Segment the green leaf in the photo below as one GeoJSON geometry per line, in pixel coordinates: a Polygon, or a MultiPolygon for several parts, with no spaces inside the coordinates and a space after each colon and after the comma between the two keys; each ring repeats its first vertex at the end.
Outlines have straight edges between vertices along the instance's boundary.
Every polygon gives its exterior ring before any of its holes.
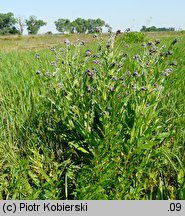
{"type": "Polygon", "coordinates": [[[69,145],[73,146],[75,149],[84,153],[89,154],[89,152],[82,147],[80,147],[77,143],[71,142],[70,141],[69,145]]]}
{"type": "Polygon", "coordinates": [[[185,177],[185,173],[183,169],[180,169],[179,173],[178,174],[178,178],[177,176],[178,180],[178,182],[181,186],[183,184],[185,180],[184,181],[185,177]]]}

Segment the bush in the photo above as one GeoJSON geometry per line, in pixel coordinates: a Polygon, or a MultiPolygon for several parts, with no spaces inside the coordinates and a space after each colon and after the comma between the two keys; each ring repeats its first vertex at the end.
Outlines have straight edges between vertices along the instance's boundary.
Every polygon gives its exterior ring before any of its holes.
{"type": "MultiPolygon", "coordinates": [[[[63,176],[65,185],[68,185],[66,198],[73,196],[77,199],[154,199],[170,198],[170,194],[167,190],[158,188],[160,184],[165,184],[166,176],[176,179],[176,174],[172,175],[172,168],[168,168],[161,144],[169,135],[160,119],[160,113],[159,104],[163,95],[164,83],[168,75],[172,72],[172,68],[165,68],[168,63],[168,56],[162,53],[159,45],[160,41],[150,42],[144,46],[145,51],[144,54],[132,56],[125,55],[120,48],[124,43],[112,35],[108,40],[107,46],[97,35],[98,45],[94,50],[85,50],[80,41],[76,44],[72,44],[69,40],[65,40],[65,48],[58,50],[52,48],[55,58],[50,65],[49,72],[41,72],[40,75],[45,80],[48,91],[43,100],[44,108],[41,112],[40,125],[42,126],[41,131],[45,131],[42,136],[51,140],[51,145],[60,162],[64,163],[70,159],[69,169],[72,165],[73,167],[70,172],[66,169],[63,176]],[[161,166],[165,167],[161,179],[160,172],[161,166]],[[57,154],[61,151],[61,156],[57,154]]],[[[128,43],[142,42],[145,34],[132,32],[123,36],[123,40],[128,43]]]]}
{"type": "Polygon", "coordinates": [[[126,34],[124,34],[122,39],[127,43],[139,43],[144,42],[145,38],[145,34],[141,32],[130,32],[126,34]]]}

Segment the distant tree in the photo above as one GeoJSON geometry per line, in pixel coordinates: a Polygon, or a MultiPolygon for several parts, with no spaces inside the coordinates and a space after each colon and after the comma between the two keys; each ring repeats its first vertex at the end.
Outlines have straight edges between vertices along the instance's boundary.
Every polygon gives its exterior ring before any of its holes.
{"type": "Polygon", "coordinates": [[[87,27],[88,33],[95,33],[97,30],[98,28],[101,32],[102,31],[102,27],[105,26],[105,21],[102,20],[98,18],[99,19],[88,19],[87,22],[87,27]]]}
{"type": "Polygon", "coordinates": [[[76,28],[76,24],[74,20],[72,23],[71,21],[70,29],[70,33],[75,34],[73,33],[77,33],[76,28]]]}
{"type": "Polygon", "coordinates": [[[167,28],[163,27],[162,28],[158,28],[158,31],[175,31],[175,29],[176,28],[172,27],[167,28]]]}
{"type": "Polygon", "coordinates": [[[26,25],[25,19],[20,16],[16,18],[17,22],[18,28],[20,35],[23,35],[24,28],[26,25]]]}
{"type": "MultiPolygon", "coordinates": [[[[98,28],[101,32],[102,31],[102,27],[105,26],[105,22],[103,20],[99,19],[88,19],[88,20],[80,18],[78,18],[71,22],[69,19],[58,19],[58,20],[54,22],[57,30],[62,33],[95,33],[97,30],[98,28]]],[[[112,28],[110,26],[106,26],[110,29],[112,28]]]]}
{"type": "Polygon", "coordinates": [[[164,27],[160,28],[158,28],[154,26],[149,27],[143,26],[142,27],[140,31],[143,32],[154,32],[169,31],[175,31],[175,28],[172,27],[168,28],[164,27]]]}
{"type": "Polygon", "coordinates": [[[35,16],[30,16],[28,20],[27,18],[25,21],[27,26],[28,34],[37,34],[39,30],[42,26],[47,25],[47,23],[42,20],[38,20],[35,16]]]}
{"type": "Polygon", "coordinates": [[[145,26],[141,26],[143,27],[139,30],[142,32],[146,32],[147,27],[145,26]]]}
{"type": "Polygon", "coordinates": [[[111,33],[112,32],[112,28],[108,23],[104,25],[106,26],[104,27],[106,27],[108,32],[111,33]]]}
{"type": "Polygon", "coordinates": [[[73,21],[71,26],[72,26],[71,30],[73,31],[71,32],[82,33],[86,33],[87,29],[87,20],[81,18],[77,18],[77,19],[73,21]]]}
{"type": "Polygon", "coordinates": [[[132,31],[131,30],[130,28],[129,28],[127,28],[124,33],[126,34],[132,31]]]}
{"type": "MultiPolygon", "coordinates": [[[[105,26],[105,22],[103,20],[99,19],[88,19],[88,20],[80,18],[78,18],[71,23],[71,27],[72,33],[76,32],[77,33],[94,33],[98,30],[102,31],[102,27],[105,26]]],[[[110,29],[112,28],[110,26],[106,26],[110,29]]]]}
{"type": "Polygon", "coordinates": [[[105,26],[105,21],[102,20],[98,18],[98,19],[95,20],[96,26],[96,28],[100,28],[102,31],[102,27],[105,26]]]}
{"type": "Polygon", "coordinates": [[[0,13],[0,33],[1,35],[4,34],[2,35],[7,34],[17,34],[18,32],[18,31],[15,26],[16,22],[17,22],[15,16],[14,18],[14,14],[10,12],[8,13],[0,13]]]}
{"type": "Polygon", "coordinates": [[[140,31],[143,32],[153,32],[158,31],[156,27],[154,26],[149,27],[143,26],[142,27],[140,31]]]}
{"type": "Polygon", "coordinates": [[[49,31],[44,34],[48,35],[52,35],[53,34],[52,31],[49,31]]]}
{"type": "Polygon", "coordinates": [[[54,22],[57,30],[62,33],[63,33],[63,34],[67,32],[67,33],[71,32],[71,27],[72,29],[71,24],[71,23],[69,19],[58,19],[58,20],[54,22]]]}
{"type": "Polygon", "coordinates": [[[16,34],[20,34],[19,30],[16,30],[18,29],[14,26],[10,29],[9,34],[14,34],[12,35],[16,34]]]}

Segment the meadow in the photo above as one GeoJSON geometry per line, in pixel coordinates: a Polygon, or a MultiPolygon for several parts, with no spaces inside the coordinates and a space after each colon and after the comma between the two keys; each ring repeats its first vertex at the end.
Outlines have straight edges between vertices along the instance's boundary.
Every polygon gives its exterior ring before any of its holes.
{"type": "Polygon", "coordinates": [[[25,200],[48,199],[55,200],[59,199],[134,200],[148,200],[185,199],[185,37],[185,32],[159,33],[150,33],[146,34],[129,32],[131,33],[124,34],[68,35],[18,36],[6,36],[0,37],[0,193],[0,199],[20,199],[25,200]]]}

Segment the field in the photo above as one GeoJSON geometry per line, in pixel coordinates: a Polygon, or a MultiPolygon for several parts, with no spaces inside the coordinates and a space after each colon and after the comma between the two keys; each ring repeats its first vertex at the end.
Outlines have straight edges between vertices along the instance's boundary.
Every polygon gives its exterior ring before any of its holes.
{"type": "Polygon", "coordinates": [[[185,57],[185,33],[181,32],[144,34],[131,32],[126,34],[94,35],[57,35],[0,37],[0,195],[0,199],[20,199],[24,200],[47,199],[75,199],[148,200],[185,199],[185,57]]]}

